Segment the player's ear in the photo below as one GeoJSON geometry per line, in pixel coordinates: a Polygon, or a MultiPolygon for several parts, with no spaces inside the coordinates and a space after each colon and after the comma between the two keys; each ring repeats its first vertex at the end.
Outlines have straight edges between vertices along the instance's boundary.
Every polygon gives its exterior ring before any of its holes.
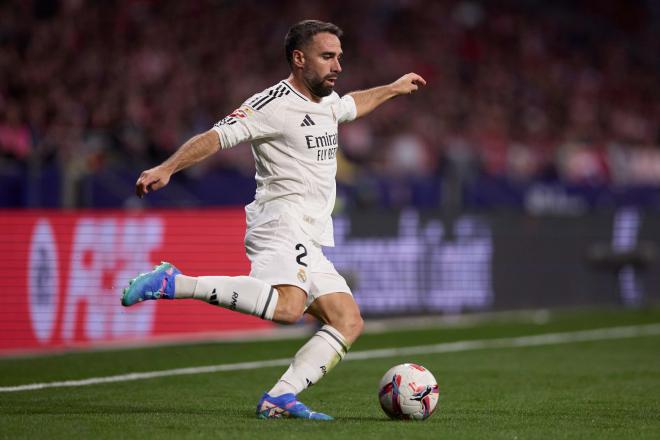
{"type": "Polygon", "coordinates": [[[305,56],[303,52],[301,50],[295,49],[292,53],[292,64],[297,67],[301,68],[304,66],[305,60],[305,56]]]}

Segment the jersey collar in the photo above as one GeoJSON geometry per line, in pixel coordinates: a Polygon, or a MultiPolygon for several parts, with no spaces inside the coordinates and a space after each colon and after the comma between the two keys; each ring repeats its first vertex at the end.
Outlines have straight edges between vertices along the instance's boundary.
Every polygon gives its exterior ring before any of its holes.
{"type": "Polygon", "coordinates": [[[287,80],[282,80],[281,83],[283,84],[296,95],[305,101],[311,102],[310,100],[303,95],[298,92],[289,84],[287,80]]]}

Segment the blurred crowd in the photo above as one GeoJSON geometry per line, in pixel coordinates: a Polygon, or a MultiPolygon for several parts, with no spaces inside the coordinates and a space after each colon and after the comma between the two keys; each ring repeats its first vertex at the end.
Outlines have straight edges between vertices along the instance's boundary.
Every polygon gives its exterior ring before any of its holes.
{"type": "MultiPolygon", "coordinates": [[[[190,136],[207,129],[253,94],[288,76],[282,41],[289,25],[307,17],[336,22],[345,31],[343,69],[337,87],[339,94],[392,81],[405,72],[416,71],[428,80],[427,88],[411,97],[395,100],[368,117],[343,126],[340,133],[341,157],[339,182],[356,186],[366,175],[393,178],[442,176],[448,169],[467,181],[480,173],[525,182],[543,178],[578,184],[659,185],[660,177],[660,7],[653,0],[592,0],[572,1],[510,0],[494,2],[466,0],[373,0],[353,2],[226,0],[156,1],[11,0],[0,3],[0,169],[33,163],[57,165],[68,175],[92,174],[108,168],[151,166],[169,155],[190,136]]],[[[203,178],[207,173],[234,170],[249,176],[254,171],[250,149],[242,146],[220,153],[189,172],[192,178],[203,178]]]]}

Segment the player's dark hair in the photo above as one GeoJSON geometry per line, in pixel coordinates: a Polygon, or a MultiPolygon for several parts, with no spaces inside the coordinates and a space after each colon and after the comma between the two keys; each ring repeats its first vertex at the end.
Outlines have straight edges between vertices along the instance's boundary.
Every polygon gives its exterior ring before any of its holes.
{"type": "Polygon", "coordinates": [[[285,51],[286,59],[290,66],[294,65],[292,55],[294,50],[300,50],[311,41],[316,34],[325,32],[333,34],[339,38],[343,35],[343,31],[337,26],[331,23],[317,20],[304,20],[292,26],[288,31],[285,38],[285,51]]]}

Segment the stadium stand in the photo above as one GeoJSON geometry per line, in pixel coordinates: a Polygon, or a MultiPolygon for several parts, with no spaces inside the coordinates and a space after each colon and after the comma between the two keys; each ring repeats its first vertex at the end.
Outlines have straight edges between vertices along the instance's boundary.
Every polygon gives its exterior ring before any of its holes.
{"type": "MultiPolygon", "coordinates": [[[[392,80],[404,69],[421,73],[430,83],[424,93],[379,110],[372,118],[344,126],[341,135],[340,194],[344,210],[356,206],[397,207],[408,206],[455,209],[497,206],[571,211],[575,206],[570,197],[578,197],[587,208],[631,203],[660,207],[656,189],[660,184],[660,35],[660,9],[654,1],[557,1],[511,0],[495,3],[464,0],[434,1],[350,1],[351,14],[345,14],[346,2],[262,1],[112,1],[108,2],[13,0],[0,5],[0,207],[119,207],[135,205],[132,187],[139,170],[166,157],[191,135],[206,129],[254,93],[287,75],[281,40],[288,25],[308,16],[336,22],[344,29],[344,72],[337,85],[340,93],[392,80]]],[[[170,191],[142,203],[173,206],[243,204],[253,197],[253,164],[249,148],[241,147],[221,153],[178,178],[170,191]]]]}

